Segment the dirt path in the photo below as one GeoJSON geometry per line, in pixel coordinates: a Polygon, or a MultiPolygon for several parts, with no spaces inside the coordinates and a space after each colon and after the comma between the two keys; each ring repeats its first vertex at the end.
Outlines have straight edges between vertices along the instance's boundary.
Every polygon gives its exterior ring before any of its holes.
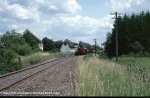
{"type": "Polygon", "coordinates": [[[75,76],[75,70],[77,63],[77,57],[72,58],[71,56],[71,58],[65,61],[60,64],[56,65],[49,69],[44,72],[40,73],[40,74],[25,81],[16,85],[15,85],[8,89],[2,92],[3,96],[74,96],[75,94],[75,82],[74,84],[75,76]]]}

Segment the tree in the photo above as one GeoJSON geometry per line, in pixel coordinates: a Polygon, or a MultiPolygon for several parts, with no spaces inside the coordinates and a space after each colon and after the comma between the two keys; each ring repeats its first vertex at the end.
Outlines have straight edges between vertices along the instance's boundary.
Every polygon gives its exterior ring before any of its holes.
{"type": "Polygon", "coordinates": [[[103,43],[103,44],[105,47],[104,51],[108,54],[109,57],[113,55],[115,55],[115,42],[111,42],[114,40],[112,40],[114,36],[109,32],[108,31],[107,36],[106,40],[107,38],[106,42],[103,43]]]}
{"type": "MultiPolygon", "coordinates": [[[[118,18],[117,25],[118,23],[118,40],[119,56],[124,55],[122,54],[127,54],[131,53],[131,52],[136,54],[139,53],[145,53],[143,52],[149,53],[150,51],[150,27],[150,16],[149,12],[145,13],[143,10],[140,14],[134,14],[133,12],[131,16],[129,16],[125,14],[123,18],[119,17],[118,18]]],[[[104,41],[104,46],[106,53],[110,56],[115,56],[115,32],[116,28],[115,26],[116,22],[114,22],[114,28],[112,29],[112,33],[109,33],[109,35],[107,35],[107,39],[105,43],[104,41]]]]}
{"type": "Polygon", "coordinates": [[[38,48],[38,44],[36,40],[31,33],[30,30],[26,29],[28,30],[26,30],[23,32],[23,36],[26,42],[30,44],[29,45],[33,48],[31,49],[35,49],[38,48]]]}
{"type": "Polygon", "coordinates": [[[13,50],[19,55],[23,56],[28,55],[32,53],[32,48],[26,43],[22,45],[18,44],[16,44],[12,46],[12,50],[13,50]]]}
{"type": "Polygon", "coordinates": [[[46,37],[42,39],[43,45],[43,49],[44,51],[48,51],[53,50],[54,46],[54,44],[53,40],[50,39],[46,37]]]}
{"type": "Polygon", "coordinates": [[[60,41],[55,41],[54,44],[55,42],[55,47],[57,51],[58,52],[59,52],[62,44],[63,43],[61,39],[60,41]]]}
{"type": "MultiPolygon", "coordinates": [[[[79,41],[79,46],[81,47],[85,47],[90,51],[88,52],[93,53],[93,51],[95,48],[95,45],[90,45],[90,44],[85,42],[79,41]]],[[[98,50],[99,48],[99,46],[96,47],[98,50]]]]}
{"type": "Polygon", "coordinates": [[[17,56],[18,58],[19,59],[22,54],[22,56],[30,54],[32,52],[31,48],[25,41],[25,40],[21,34],[16,32],[17,31],[13,30],[10,32],[8,31],[0,37],[0,60],[4,63],[9,64],[14,61],[14,60],[17,56]]]}
{"type": "Polygon", "coordinates": [[[6,34],[3,34],[0,39],[1,46],[6,47],[11,47],[12,45],[19,44],[21,45],[25,43],[25,41],[23,37],[20,33],[15,32],[15,30],[10,31],[12,32],[7,31],[6,34]]]}

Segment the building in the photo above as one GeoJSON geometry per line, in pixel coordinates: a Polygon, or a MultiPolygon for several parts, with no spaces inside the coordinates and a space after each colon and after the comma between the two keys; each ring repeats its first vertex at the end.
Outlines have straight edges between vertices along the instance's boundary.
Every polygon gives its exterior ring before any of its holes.
{"type": "Polygon", "coordinates": [[[66,39],[62,44],[60,50],[60,52],[75,52],[77,48],[77,46],[74,46],[74,45],[70,40],[66,39]]]}

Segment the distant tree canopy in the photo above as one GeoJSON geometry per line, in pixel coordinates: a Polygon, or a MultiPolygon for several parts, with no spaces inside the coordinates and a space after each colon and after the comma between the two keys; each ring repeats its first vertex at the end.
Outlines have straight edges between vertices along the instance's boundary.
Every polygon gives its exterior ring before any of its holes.
{"type": "MultiPolygon", "coordinates": [[[[95,49],[95,45],[90,45],[90,44],[85,42],[79,41],[79,46],[81,47],[85,47],[90,51],[88,52],[93,52],[95,49]]],[[[96,47],[97,51],[101,49],[100,48],[97,44],[96,47]]]]}
{"type": "Polygon", "coordinates": [[[30,46],[25,42],[25,40],[21,34],[16,32],[17,31],[13,30],[10,32],[8,31],[0,37],[0,62],[2,63],[9,64],[13,62],[15,58],[19,56],[20,55],[24,56],[25,55],[31,54],[32,50],[30,46]]]}
{"type": "Polygon", "coordinates": [[[17,44],[21,44],[19,45],[25,44],[25,41],[23,37],[20,33],[15,32],[15,30],[10,31],[12,32],[7,31],[6,33],[1,36],[0,41],[0,45],[3,47],[12,47],[10,46],[17,44]]]}
{"type": "MultiPolygon", "coordinates": [[[[118,17],[118,50],[119,56],[124,54],[128,54],[132,53],[136,54],[140,53],[144,54],[145,53],[150,53],[150,15],[149,11],[147,12],[146,13],[142,11],[140,14],[134,14],[134,13],[130,16],[125,14],[123,17],[118,17]]],[[[105,43],[103,44],[105,49],[105,51],[111,58],[111,56],[115,56],[115,50],[116,52],[115,43],[116,24],[116,20],[114,23],[114,29],[112,29],[112,33],[109,32],[107,35],[107,39],[105,43]]]]}
{"type": "Polygon", "coordinates": [[[33,48],[32,49],[40,48],[38,46],[38,44],[36,40],[34,36],[33,38],[33,36],[30,31],[31,30],[26,29],[28,30],[26,30],[23,32],[23,36],[26,42],[30,44],[29,45],[33,48]]]}
{"type": "Polygon", "coordinates": [[[62,41],[53,41],[53,40],[46,37],[42,39],[43,45],[43,50],[45,51],[58,52],[60,51],[60,46],[61,48],[62,41]]]}

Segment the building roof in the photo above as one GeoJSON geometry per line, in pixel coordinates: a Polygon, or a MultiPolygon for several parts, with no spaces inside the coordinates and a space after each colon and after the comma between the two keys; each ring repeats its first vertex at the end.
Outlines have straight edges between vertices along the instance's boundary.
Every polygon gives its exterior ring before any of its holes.
{"type": "Polygon", "coordinates": [[[27,32],[30,33],[38,42],[42,43],[42,41],[32,33],[31,32],[27,32]]]}
{"type": "Polygon", "coordinates": [[[42,43],[42,41],[32,33],[31,33],[33,36],[33,38],[34,36],[37,41],[42,43]]]}
{"type": "Polygon", "coordinates": [[[65,43],[69,45],[71,47],[69,48],[74,48],[75,47],[73,43],[74,42],[69,41],[71,40],[66,39],[63,43],[65,44],[65,43]]]}

